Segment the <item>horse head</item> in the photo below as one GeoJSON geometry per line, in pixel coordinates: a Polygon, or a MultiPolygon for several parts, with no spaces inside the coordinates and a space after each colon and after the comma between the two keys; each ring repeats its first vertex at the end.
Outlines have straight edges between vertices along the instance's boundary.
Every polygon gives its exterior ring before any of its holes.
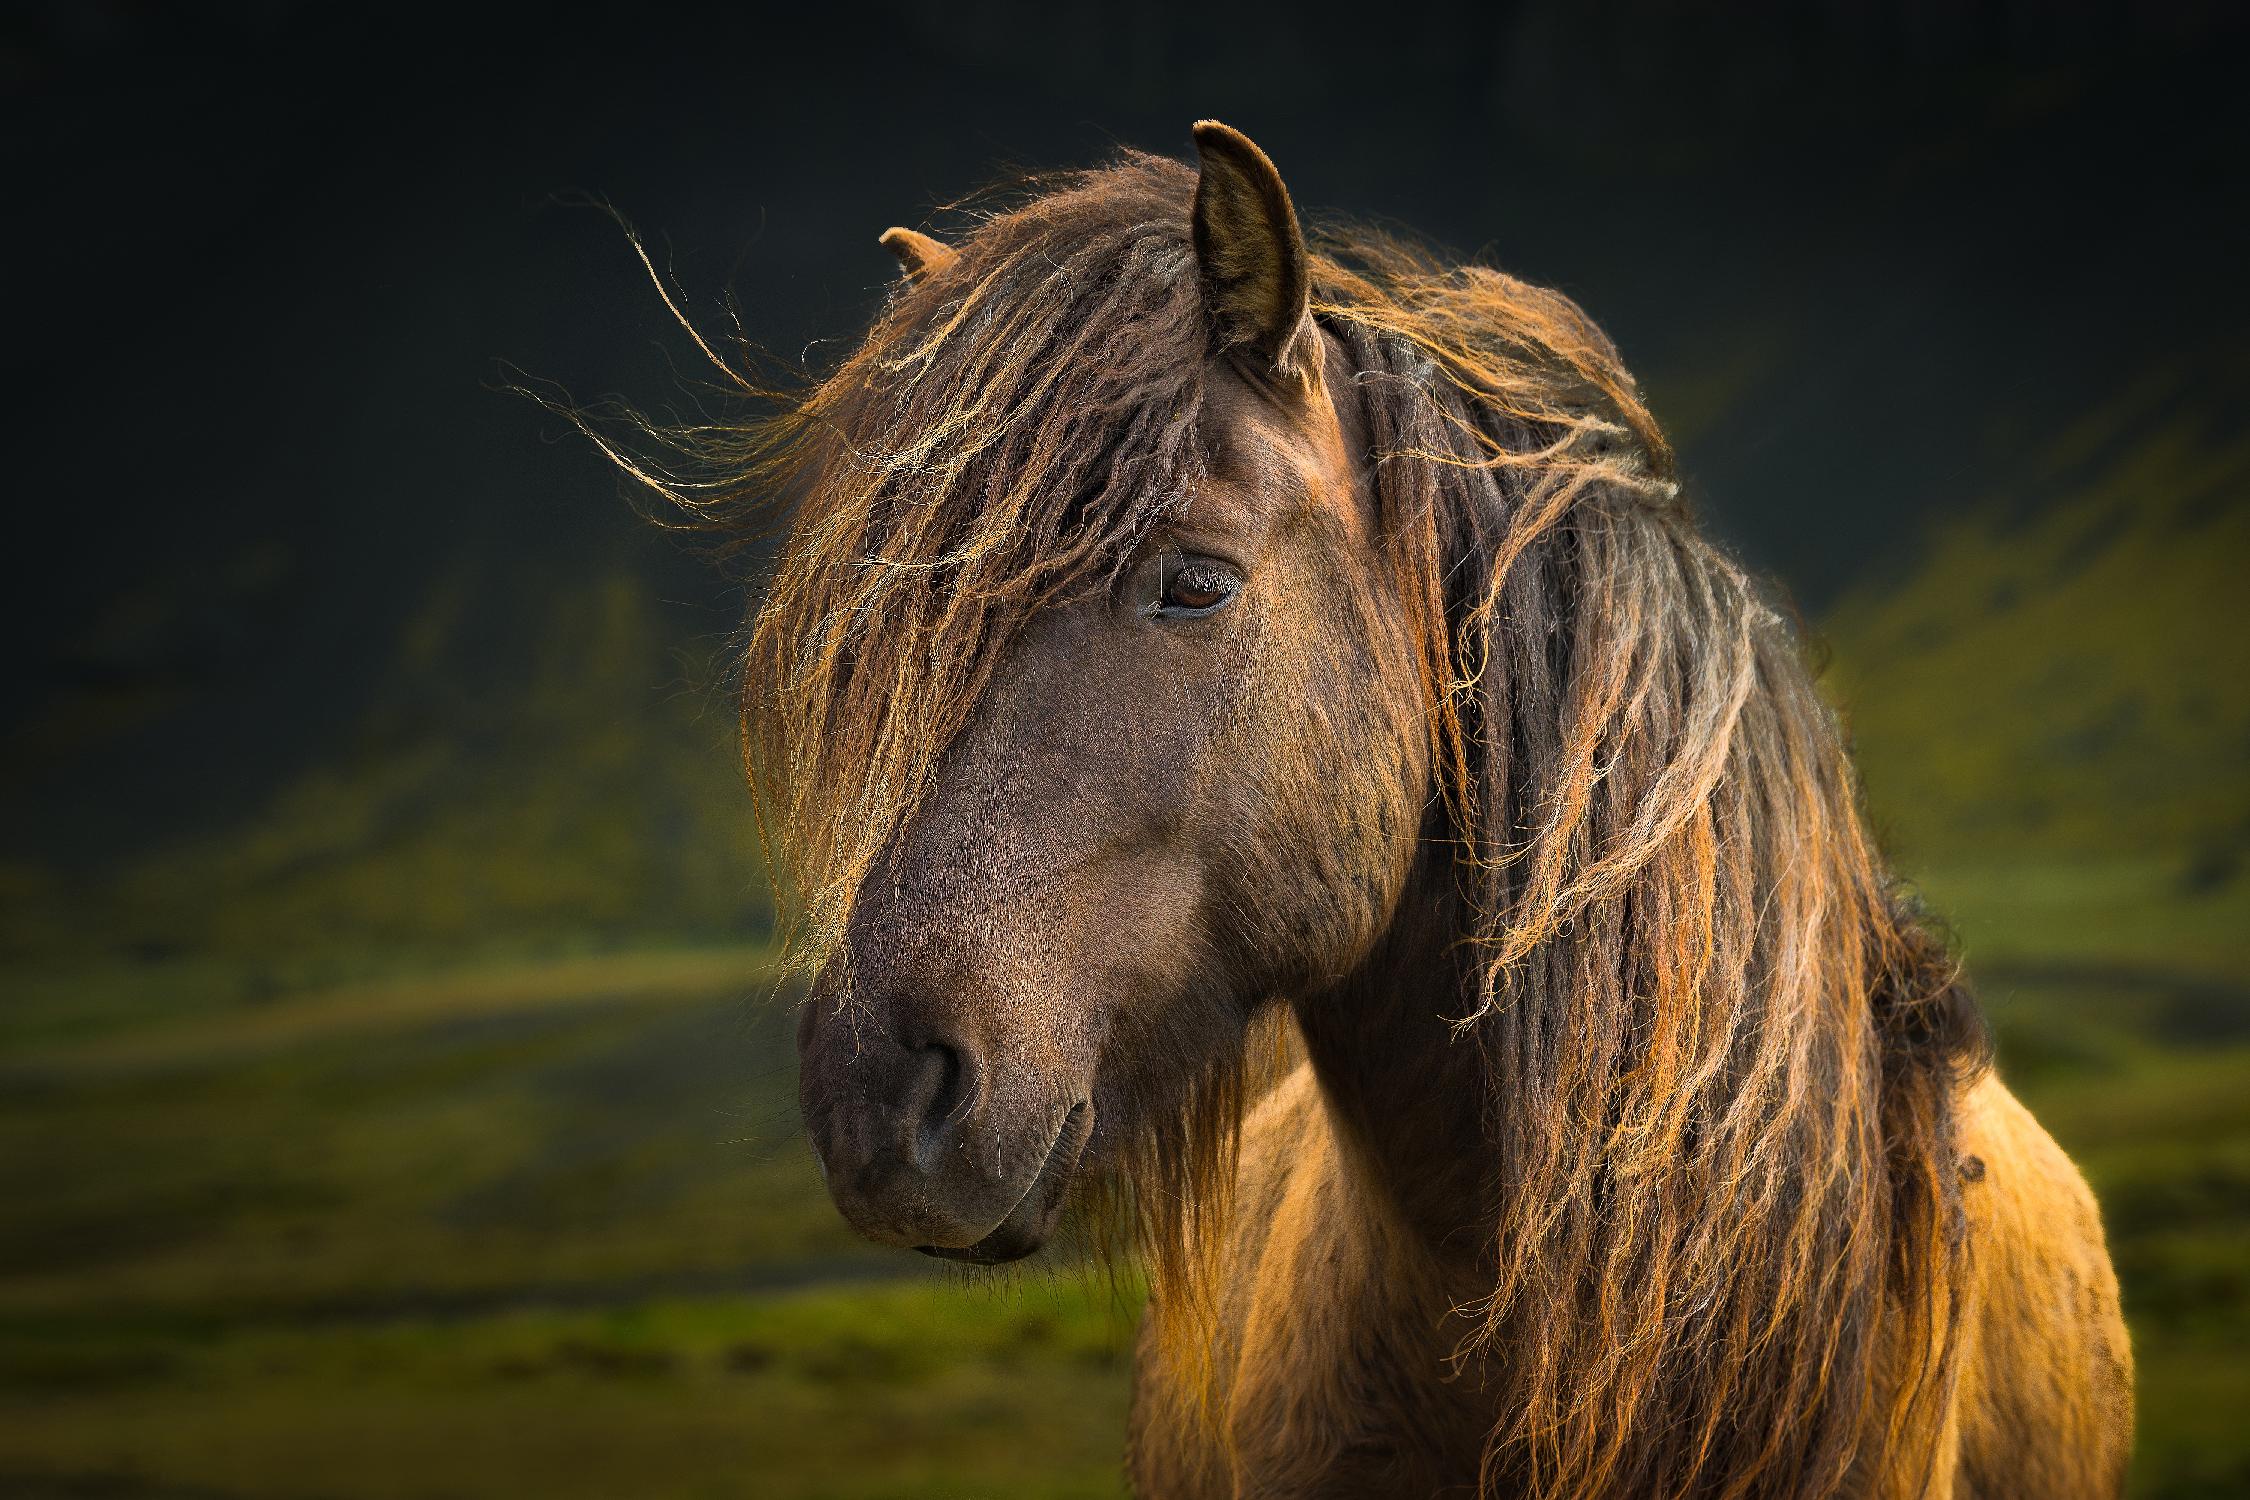
{"type": "MultiPolygon", "coordinates": [[[[1174,360],[1176,368],[1131,373],[1156,401],[1194,404],[1193,427],[1145,515],[1103,539],[1113,549],[1085,586],[1026,610],[929,775],[927,788],[866,866],[802,1015],[802,1108],[837,1207],[865,1235],[945,1256],[995,1262],[1034,1252],[1052,1232],[1074,1172],[1115,1167],[1177,1117],[1277,998],[1328,984],[1363,961],[1390,920],[1415,858],[1429,782],[1427,712],[1406,575],[1387,561],[1368,478],[1369,443],[1343,359],[1313,317],[1307,251],[1288,194],[1267,156],[1233,129],[1205,122],[1191,212],[1119,218],[1109,240],[1116,273],[1183,279],[1189,328],[1144,328],[1145,348],[1071,347],[1071,321],[1111,288],[1055,289],[1029,265],[979,271],[1010,248],[971,241],[960,255],[904,230],[885,236],[907,266],[908,295],[932,317],[1025,317],[1009,359],[1056,362],[1029,389],[1101,378],[1069,362],[1174,360]]],[[[960,500],[926,494],[932,512],[960,500]]]]}

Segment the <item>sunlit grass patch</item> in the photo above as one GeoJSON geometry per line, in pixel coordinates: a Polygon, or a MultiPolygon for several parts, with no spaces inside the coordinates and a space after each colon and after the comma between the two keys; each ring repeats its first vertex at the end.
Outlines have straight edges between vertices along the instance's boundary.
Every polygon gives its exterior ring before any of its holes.
{"type": "Polygon", "coordinates": [[[470,1319],[239,1330],[145,1361],[120,1352],[103,1380],[8,1379],[0,1393],[0,1483],[145,1475],[229,1494],[370,1496],[434,1494],[875,1496],[879,1495],[1108,1496],[1122,1493],[1120,1457],[1132,1305],[1092,1282],[1017,1278],[985,1288],[926,1282],[766,1297],[657,1301],[598,1311],[513,1310],[470,1319]]]}

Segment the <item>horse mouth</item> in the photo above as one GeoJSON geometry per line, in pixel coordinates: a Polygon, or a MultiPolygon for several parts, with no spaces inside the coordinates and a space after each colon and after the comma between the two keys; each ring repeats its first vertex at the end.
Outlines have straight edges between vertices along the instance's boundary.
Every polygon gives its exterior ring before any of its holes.
{"type": "Polygon", "coordinates": [[[956,1248],[925,1245],[915,1247],[921,1254],[982,1266],[993,1266],[1025,1258],[1043,1247],[1059,1219],[1069,1181],[1091,1133],[1094,1112],[1089,1101],[1082,1100],[1072,1106],[1061,1125],[1041,1167],[1019,1201],[993,1230],[971,1245],[956,1248]]]}

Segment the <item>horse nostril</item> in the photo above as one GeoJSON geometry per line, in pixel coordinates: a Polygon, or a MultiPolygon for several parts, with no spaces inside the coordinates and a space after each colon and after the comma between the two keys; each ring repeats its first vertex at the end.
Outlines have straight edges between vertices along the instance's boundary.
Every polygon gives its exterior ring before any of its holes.
{"type": "Polygon", "coordinates": [[[943,1042],[931,1042],[915,1049],[919,1070],[910,1099],[920,1101],[920,1110],[909,1109],[909,1115],[916,1120],[913,1147],[914,1164],[925,1173],[935,1170],[944,1151],[948,1149],[960,1126],[973,1107],[976,1082],[974,1066],[962,1050],[943,1042]]]}

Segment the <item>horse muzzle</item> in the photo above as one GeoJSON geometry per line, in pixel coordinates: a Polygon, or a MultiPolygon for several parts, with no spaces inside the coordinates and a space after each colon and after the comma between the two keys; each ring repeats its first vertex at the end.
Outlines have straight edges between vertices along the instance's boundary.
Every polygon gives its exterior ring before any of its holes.
{"type": "Polygon", "coordinates": [[[1091,1102],[1082,1100],[1070,1108],[1036,1174],[1019,1200],[998,1225],[971,1244],[957,1248],[928,1242],[912,1247],[930,1256],[983,1265],[995,1265],[1027,1257],[1042,1247],[1051,1236],[1062,1210],[1071,1178],[1091,1133],[1094,1116],[1091,1102]]]}
{"type": "Polygon", "coordinates": [[[831,1198],[847,1223],[866,1238],[949,1259],[988,1265],[1019,1259],[1036,1251],[1051,1237],[1094,1124],[1094,1106],[1084,1098],[1058,1106],[1012,1094],[1053,1095],[1034,1080],[1010,1079],[1015,1088],[996,1088],[990,1059],[964,1036],[897,1023],[891,1007],[868,1010],[824,1004],[817,992],[800,1026],[800,1103],[831,1198]]]}

